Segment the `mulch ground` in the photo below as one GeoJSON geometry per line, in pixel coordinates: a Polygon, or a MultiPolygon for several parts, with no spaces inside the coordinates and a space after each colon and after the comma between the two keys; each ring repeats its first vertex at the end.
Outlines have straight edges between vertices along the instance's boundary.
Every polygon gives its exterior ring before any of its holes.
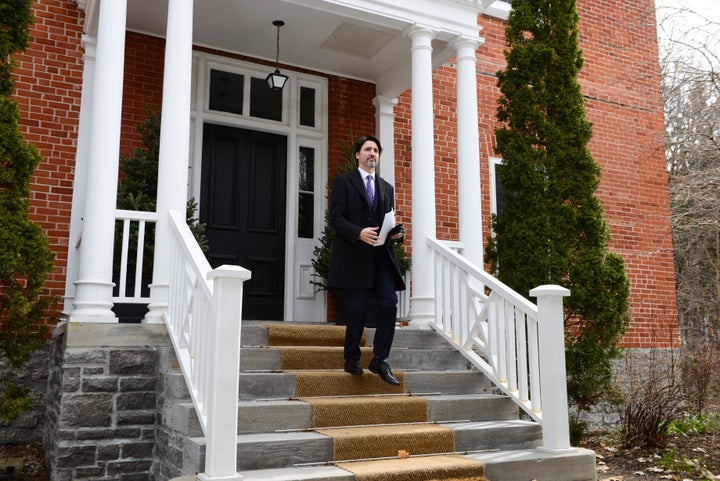
{"type": "Polygon", "coordinates": [[[707,433],[702,435],[674,436],[665,448],[661,449],[624,448],[620,443],[607,436],[592,436],[585,440],[583,446],[596,452],[597,476],[598,481],[699,480],[720,480],[720,433],[707,433]]]}
{"type": "Polygon", "coordinates": [[[12,458],[23,458],[24,462],[23,468],[21,472],[14,472],[11,477],[4,469],[0,474],[0,480],[19,481],[49,481],[49,477],[45,465],[44,451],[40,442],[29,444],[7,445],[0,446],[0,463],[3,459],[12,458]]]}

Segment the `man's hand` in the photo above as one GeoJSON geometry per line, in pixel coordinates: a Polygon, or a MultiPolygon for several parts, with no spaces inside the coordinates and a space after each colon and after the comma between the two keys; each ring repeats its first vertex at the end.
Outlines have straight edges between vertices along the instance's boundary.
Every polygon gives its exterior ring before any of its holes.
{"type": "Polygon", "coordinates": [[[368,244],[374,246],[379,237],[378,234],[379,227],[365,227],[360,233],[359,240],[368,244]]]}

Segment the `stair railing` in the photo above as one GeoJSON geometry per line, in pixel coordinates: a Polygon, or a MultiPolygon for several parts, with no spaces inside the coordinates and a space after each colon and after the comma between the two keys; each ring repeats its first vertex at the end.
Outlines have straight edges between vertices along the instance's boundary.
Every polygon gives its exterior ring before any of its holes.
{"type": "Polygon", "coordinates": [[[122,228],[120,232],[120,240],[117,264],[118,271],[117,276],[117,295],[112,298],[115,304],[128,303],[146,304],[150,302],[147,283],[143,275],[144,267],[145,247],[147,234],[157,221],[157,212],[132,211],[117,209],[115,213],[116,223],[122,223],[122,228]]]}
{"type": "Polygon", "coordinates": [[[562,298],[570,294],[569,290],[559,286],[540,286],[530,291],[529,295],[538,298],[538,305],[532,303],[437,239],[428,237],[427,241],[433,252],[435,275],[435,321],[430,325],[466,357],[474,366],[486,374],[494,384],[534,420],[543,426],[543,448],[550,451],[570,449],[567,398],[562,298]]]}
{"type": "Polygon", "coordinates": [[[206,447],[205,472],[198,475],[201,480],[241,480],[236,468],[236,449],[242,302],[244,282],[250,278],[250,271],[238,266],[224,265],[213,270],[186,223],[184,213],[170,210],[170,268],[167,312],[164,319],[204,434],[207,442],[206,447]]]}

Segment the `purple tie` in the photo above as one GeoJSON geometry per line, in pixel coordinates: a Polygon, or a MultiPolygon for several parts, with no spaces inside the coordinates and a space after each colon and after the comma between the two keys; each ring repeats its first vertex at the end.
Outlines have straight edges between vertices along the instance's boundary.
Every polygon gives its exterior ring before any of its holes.
{"type": "Polygon", "coordinates": [[[371,205],[374,206],[375,202],[374,193],[373,180],[373,176],[369,174],[366,178],[367,184],[366,184],[368,196],[371,205]]]}

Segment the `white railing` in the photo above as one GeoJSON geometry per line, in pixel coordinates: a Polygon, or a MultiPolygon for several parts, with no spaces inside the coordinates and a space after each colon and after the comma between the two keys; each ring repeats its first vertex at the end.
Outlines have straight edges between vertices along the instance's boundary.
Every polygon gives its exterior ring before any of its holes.
{"type": "Polygon", "coordinates": [[[499,389],[514,400],[530,417],[543,426],[543,448],[550,450],[570,449],[567,398],[562,299],[570,291],[559,286],[541,286],[530,291],[530,295],[538,299],[537,306],[436,239],[428,238],[434,257],[436,316],[432,327],[459,350],[472,364],[485,373],[499,389]]]}
{"type": "Polygon", "coordinates": [[[113,297],[113,303],[130,303],[145,304],[149,303],[149,288],[143,278],[143,274],[146,237],[148,231],[147,226],[157,223],[157,212],[150,212],[132,211],[117,209],[115,214],[116,226],[118,221],[122,222],[122,235],[120,247],[120,257],[117,283],[118,295],[113,297]],[[133,233],[137,233],[137,239],[131,239],[133,233]],[[134,260],[129,256],[134,251],[134,260]],[[131,274],[131,285],[127,275],[131,274]],[[128,272],[130,268],[133,272],[128,272]]]}
{"type": "Polygon", "coordinates": [[[243,283],[250,278],[250,271],[238,266],[221,266],[213,271],[185,221],[184,215],[178,211],[170,211],[171,236],[168,305],[165,322],[207,441],[205,471],[198,476],[204,480],[230,480],[241,479],[236,470],[236,449],[240,345],[243,283]]]}

